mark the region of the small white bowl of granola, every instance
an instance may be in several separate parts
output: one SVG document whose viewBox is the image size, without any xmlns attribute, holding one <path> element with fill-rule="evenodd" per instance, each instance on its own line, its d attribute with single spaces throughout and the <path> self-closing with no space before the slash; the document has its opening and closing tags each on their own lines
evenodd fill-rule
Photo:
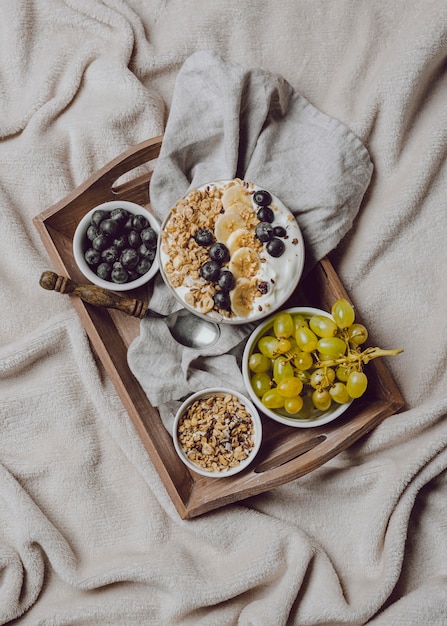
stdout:
<svg viewBox="0 0 447 626">
<path fill-rule="evenodd" d="M 193 394 L 180 406 L 175 417 L 173 429 L 173 440 L 175 448 L 180 458 L 189 469 L 203 476 L 218 478 L 229 477 L 246 469 L 252 462 L 259 450 L 262 439 L 262 424 L 258 411 L 252 402 L 239 392 L 225 388 L 214 388 L 200 391 Z"/>
<path fill-rule="evenodd" d="M 252 182 L 235 179 L 211 182 L 194 189 L 176 202 L 162 224 L 158 250 L 160 272 L 165 282 L 183 306 L 198 315 L 221 323 L 244 324 L 265 318 L 283 305 L 294 292 L 303 272 L 305 250 L 301 231 L 294 215 L 274 194 Z"/>
</svg>

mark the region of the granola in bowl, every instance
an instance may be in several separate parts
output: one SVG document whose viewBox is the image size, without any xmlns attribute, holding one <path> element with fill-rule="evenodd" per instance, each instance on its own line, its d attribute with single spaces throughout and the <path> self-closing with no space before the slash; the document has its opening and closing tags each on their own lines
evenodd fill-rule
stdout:
<svg viewBox="0 0 447 626">
<path fill-rule="evenodd" d="M 209 183 L 191 191 L 176 202 L 162 225 L 158 252 L 160 269 L 163 279 L 184 306 L 200 316 L 210 317 L 220 322 L 235 324 L 251 322 L 266 317 L 286 302 L 297 286 L 304 267 L 304 246 L 302 234 L 294 216 L 277 197 L 253 183 L 236 179 Z"/>
<path fill-rule="evenodd" d="M 240 393 L 224 388 L 217 388 L 197 392 L 188 398 L 178 410 L 174 423 L 173 436 L 175 449 L 184 463 L 192 470 L 204 476 L 217 477 L 231 476 L 243 470 L 252 462 L 260 447 L 262 436 L 262 424 L 258 413 L 254 405 Z"/>
</svg>

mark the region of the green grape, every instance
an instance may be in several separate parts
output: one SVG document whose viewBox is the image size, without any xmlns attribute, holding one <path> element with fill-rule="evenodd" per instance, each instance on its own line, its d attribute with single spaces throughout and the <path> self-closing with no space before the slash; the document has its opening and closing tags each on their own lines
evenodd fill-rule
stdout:
<svg viewBox="0 0 447 626">
<path fill-rule="evenodd" d="M 297 343 L 299 348 L 303 351 L 309 353 L 315 351 L 317 348 L 318 339 L 314 332 L 307 327 L 301 326 L 296 330 L 295 337 Z"/>
<path fill-rule="evenodd" d="M 251 378 L 251 384 L 253 389 L 255 393 L 258 397 L 262 397 L 267 391 L 271 389 L 272 383 L 270 376 L 265 372 L 260 372 L 254 374 Z"/>
<path fill-rule="evenodd" d="M 359 323 L 355 323 L 348 327 L 347 331 L 348 335 L 348 339 L 351 344 L 355 346 L 358 346 L 366 342 L 368 336 L 368 332 L 365 326 Z"/>
<path fill-rule="evenodd" d="M 258 346 L 257 346 L 261 353 L 268 357 L 270 360 L 276 356 L 276 351 L 278 346 L 279 340 L 275 337 L 267 335 L 260 338 L 258 342 Z"/>
<path fill-rule="evenodd" d="M 349 327 L 354 323 L 355 315 L 354 310 L 351 304 L 344 298 L 340 298 L 334 302 L 331 309 L 331 313 L 337 325 L 340 329 L 344 329 Z"/>
<path fill-rule="evenodd" d="M 335 322 L 331 319 L 327 317 L 318 315 L 315 315 L 310 318 L 309 325 L 310 329 L 319 337 L 330 337 L 334 336 L 337 332 L 338 328 Z"/>
<path fill-rule="evenodd" d="M 292 336 L 287 339 L 290 343 L 290 348 L 289 352 L 293 355 L 297 355 L 300 351 L 300 350 L 296 342 L 296 339 Z"/>
<path fill-rule="evenodd" d="M 250 355 L 248 363 L 249 369 L 253 372 L 257 373 L 266 372 L 271 368 L 271 361 L 268 357 L 261 353 L 255 352 Z"/>
<path fill-rule="evenodd" d="M 303 385 L 302 381 L 298 378 L 293 376 L 288 376 L 281 379 L 277 384 L 277 390 L 283 397 L 288 398 L 292 398 L 299 395 L 302 391 Z"/>
<path fill-rule="evenodd" d="M 330 386 L 334 382 L 335 378 L 335 372 L 332 368 L 322 367 L 323 368 L 318 368 L 312 372 L 310 379 L 310 385 L 315 389 L 322 388 L 326 388 Z"/>
<path fill-rule="evenodd" d="M 312 394 L 312 401 L 315 408 L 321 411 L 326 411 L 330 408 L 332 401 L 331 397 L 327 389 L 316 389 Z"/>
<path fill-rule="evenodd" d="M 345 354 L 347 346 L 345 341 L 338 337 L 329 337 L 325 338 L 319 338 L 317 345 L 317 350 L 322 354 L 330 356 L 334 358 L 338 358 Z"/>
<path fill-rule="evenodd" d="M 278 354 L 284 354 L 290 351 L 291 347 L 291 342 L 287 339 L 283 338 L 279 338 L 278 344 L 276 352 Z"/>
<path fill-rule="evenodd" d="M 269 390 L 264 393 L 261 399 L 263 405 L 271 409 L 276 409 L 284 407 L 284 399 L 278 392 L 275 388 Z"/>
<path fill-rule="evenodd" d="M 295 375 L 298 378 L 302 381 L 303 385 L 308 384 L 306 385 L 310 384 L 310 382 L 311 374 L 309 370 L 302 371 L 300 370 L 296 370 Z"/>
<path fill-rule="evenodd" d="M 344 382 L 346 382 L 348 378 L 351 368 L 348 366 L 341 365 L 337 367 L 336 372 L 336 377 L 339 381 Z"/>
<path fill-rule="evenodd" d="M 349 402 L 351 398 L 350 397 L 346 386 L 343 382 L 337 381 L 329 389 L 329 393 L 331 397 L 336 403 L 340 404 L 344 404 Z"/>
<path fill-rule="evenodd" d="M 284 398 L 284 408 L 287 413 L 293 415 L 297 413 L 302 410 L 303 406 L 303 399 L 299 394 L 295 397 L 289 398 Z"/>
<path fill-rule="evenodd" d="M 286 312 L 281 312 L 274 317 L 273 327 L 273 331 L 276 337 L 281 338 L 287 338 L 293 335 L 295 329 L 294 322 L 291 315 Z"/>
<path fill-rule="evenodd" d="M 303 315 L 299 314 L 293 314 L 292 317 L 294 324 L 294 331 L 296 334 L 296 330 L 301 327 L 308 327 L 308 322 L 306 318 Z"/>
<path fill-rule="evenodd" d="M 324 364 L 324 362 L 331 361 L 335 360 L 334 359 L 334 357 L 330 355 L 321 353 L 322 352 L 318 352 L 318 361 Z"/>
<path fill-rule="evenodd" d="M 293 367 L 289 360 L 285 357 L 281 355 L 277 357 L 274 361 L 273 366 L 273 378 L 277 385 L 280 380 L 286 377 L 289 377 L 294 375 Z"/>
<path fill-rule="evenodd" d="M 367 377 L 364 372 L 352 371 L 349 375 L 346 384 L 347 390 L 350 397 L 355 399 L 361 397 L 365 393 L 368 383 Z"/>
<path fill-rule="evenodd" d="M 311 354 L 307 352 L 301 352 L 303 351 L 297 353 L 292 360 L 293 364 L 297 369 L 302 371 L 307 370 L 311 368 L 313 364 L 313 359 Z"/>
</svg>

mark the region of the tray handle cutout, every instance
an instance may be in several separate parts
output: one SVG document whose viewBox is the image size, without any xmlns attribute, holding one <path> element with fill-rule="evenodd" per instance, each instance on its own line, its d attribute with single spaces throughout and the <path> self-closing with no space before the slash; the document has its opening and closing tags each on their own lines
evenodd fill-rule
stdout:
<svg viewBox="0 0 447 626">
<path fill-rule="evenodd" d="M 117 199 L 123 199 L 132 201 L 141 204 L 147 204 L 149 201 L 149 185 L 152 174 L 152 170 L 147 171 L 145 167 L 149 162 L 156 160 L 160 152 L 162 140 L 162 136 L 144 141 L 132 147 L 114 160 L 110 162 L 100 180 L 101 186 L 105 186 L 110 189 L 111 194 Z"/>
</svg>

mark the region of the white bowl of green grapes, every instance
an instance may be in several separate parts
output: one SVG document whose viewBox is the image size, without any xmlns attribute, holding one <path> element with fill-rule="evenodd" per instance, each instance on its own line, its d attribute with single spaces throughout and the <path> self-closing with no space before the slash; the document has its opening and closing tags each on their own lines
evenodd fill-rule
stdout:
<svg viewBox="0 0 447 626">
<path fill-rule="evenodd" d="M 368 379 L 363 367 L 373 358 L 397 354 L 402 351 L 363 347 L 369 336 L 366 327 L 356 321 L 354 308 L 348 300 L 339 297 L 333 304 L 330 312 L 310 307 L 297 307 L 281 310 L 272 315 L 254 330 L 245 347 L 242 362 L 242 373 L 247 390 L 253 402 L 263 414 L 280 423 L 295 427 L 317 427 L 333 421 L 345 412 L 354 401 L 365 394 L 368 384 Z"/>
</svg>

